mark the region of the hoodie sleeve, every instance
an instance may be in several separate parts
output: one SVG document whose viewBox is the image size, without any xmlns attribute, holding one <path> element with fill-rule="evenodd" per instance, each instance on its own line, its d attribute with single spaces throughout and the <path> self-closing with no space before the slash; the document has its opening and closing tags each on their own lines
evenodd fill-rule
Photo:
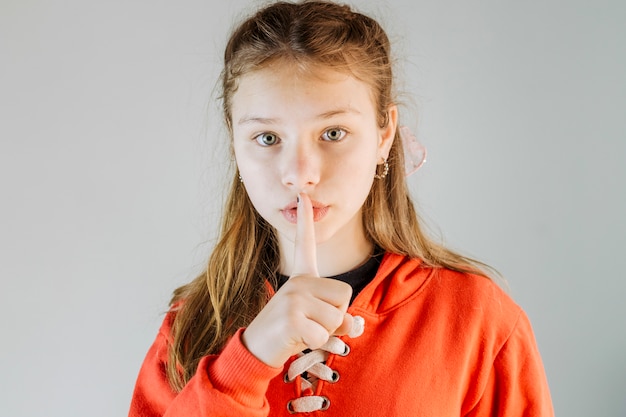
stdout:
<svg viewBox="0 0 626 417">
<path fill-rule="evenodd" d="M 173 392 L 166 377 L 166 367 L 169 332 L 169 318 L 166 319 L 155 341 L 149 350 L 140 369 L 130 406 L 129 417 L 135 417 L 224 416 L 260 417 L 269 415 L 269 406 L 265 395 L 270 381 L 280 373 L 282 369 L 268 367 L 253 356 L 241 342 L 242 328 L 233 336 L 219 355 L 213 355 L 202 358 L 194 375 L 180 393 Z"/>
<path fill-rule="evenodd" d="M 526 314 L 522 311 L 518 320 L 511 334 L 495 358 L 483 395 L 467 417 L 486 417 L 490 416 L 511 417 L 553 417 L 554 413 L 546 376 L 531 326 Z"/>
</svg>

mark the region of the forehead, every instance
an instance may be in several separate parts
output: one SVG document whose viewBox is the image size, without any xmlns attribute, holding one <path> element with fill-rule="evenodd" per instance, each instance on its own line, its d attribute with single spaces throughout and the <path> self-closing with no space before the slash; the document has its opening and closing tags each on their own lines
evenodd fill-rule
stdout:
<svg viewBox="0 0 626 417">
<path fill-rule="evenodd" d="M 363 113 L 370 113 L 375 111 L 375 105 L 371 88 L 368 84 L 356 78 L 348 72 L 340 71 L 317 65 L 300 66 L 295 63 L 281 61 L 269 64 L 260 69 L 249 72 L 239 78 L 237 88 L 231 99 L 232 113 L 235 123 L 237 114 L 245 113 L 251 109 L 269 111 L 275 110 L 286 111 L 315 111 L 319 112 L 330 107 L 350 108 Z"/>
</svg>

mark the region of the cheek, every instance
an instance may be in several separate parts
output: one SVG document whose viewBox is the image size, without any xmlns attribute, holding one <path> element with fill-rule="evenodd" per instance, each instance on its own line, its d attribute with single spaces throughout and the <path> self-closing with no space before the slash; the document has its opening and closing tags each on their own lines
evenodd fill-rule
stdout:
<svg viewBox="0 0 626 417">
<path fill-rule="evenodd" d="M 245 182 L 251 181 L 255 180 L 257 176 L 267 177 L 270 171 L 271 165 L 264 162 L 247 147 L 241 144 L 235 142 L 234 147 L 235 160 L 239 171 Z"/>
<path fill-rule="evenodd" d="M 250 201 L 257 212 L 267 221 L 269 221 L 269 214 L 270 216 L 272 204 L 271 205 L 272 198 L 270 191 L 266 186 L 264 182 L 254 177 L 244 177 L 242 174 L 243 181 L 243 185 Z"/>
<path fill-rule="evenodd" d="M 268 214 L 268 208 L 273 206 L 272 202 L 277 198 L 277 185 L 280 182 L 277 176 L 273 164 L 268 164 L 254 159 L 242 158 L 237 160 L 239 167 L 239 171 L 247 194 L 255 209 L 265 218 Z"/>
<path fill-rule="evenodd" d="M 355 208 L 360 208 L 368 196 L 374 181 L 375 169 L 375 160 L 368 158 L 360 158 L 357 160 L 351 160 L 338 164 L 333 165 L 335 170 L 334 176 L 333 187 L 337 189 L 341 195 L 345 196 L 351 210 Z"/>
<path fill-rule="evenodd" d="M 255 163 L 250 163 L 242 164 L 239 171 L 244 183 L 250 191 L 257 194 L 265 192 L 271 189 L 275 189 L 276 185 L 280 183 L 279 177 L 273 164 L 270 164 L 257 162 Z"/>
<path fill-rule="evenodd" d="M 376 172 L 376 168 L 377 160 L 376 153 L 370 150 L 359 149 L 350 153 L 339 160 L 331 164 L 337 170 L 341 172 L 341 176 L 345 178 L 347 182 L 352 182 L 355 184 L 364 184 L 371 183 Z"/>
</svg>

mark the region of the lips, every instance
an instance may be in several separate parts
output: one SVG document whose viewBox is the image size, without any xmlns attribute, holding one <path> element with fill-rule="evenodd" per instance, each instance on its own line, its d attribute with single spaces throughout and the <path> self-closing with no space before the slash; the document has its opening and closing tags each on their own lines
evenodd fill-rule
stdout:
<svg viewBox="0 0 626 417">
<path fill-rule="evenodd" d="M 329 209 L 329 206 L 317 201 L 312 200 L 313 212 L 313 219 L 315 223 L 323 219 L 326 215 Z M 281 210 L 281 212 L 288 222 L 292 223 L 297 223 L 297 201 L 293 201 L 290 203 Z"/>
</svg>

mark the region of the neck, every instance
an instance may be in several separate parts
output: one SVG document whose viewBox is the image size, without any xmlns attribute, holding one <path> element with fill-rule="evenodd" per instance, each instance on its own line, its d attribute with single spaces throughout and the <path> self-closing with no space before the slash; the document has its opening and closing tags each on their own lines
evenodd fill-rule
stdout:
<svg viewBox="0 0 626 417">
<path fill-rule="evenodd" d="M 338 275 L 352 270 L 359 266 L 368 260 L 372 254 L 374 247 L 373 243 L 367 239 L 363 230 L 360 226 L 358 231 L 350 233 L 337 233 L 328 240 L 317 244 L 316 250 L 319 276 L 326 277 Z M 293 241 L 282 236 L 278 238 L 281 255 L 280 273 L 287 276 L 291 275 L 293 269 L 294 247 Z"/>
</svg>

